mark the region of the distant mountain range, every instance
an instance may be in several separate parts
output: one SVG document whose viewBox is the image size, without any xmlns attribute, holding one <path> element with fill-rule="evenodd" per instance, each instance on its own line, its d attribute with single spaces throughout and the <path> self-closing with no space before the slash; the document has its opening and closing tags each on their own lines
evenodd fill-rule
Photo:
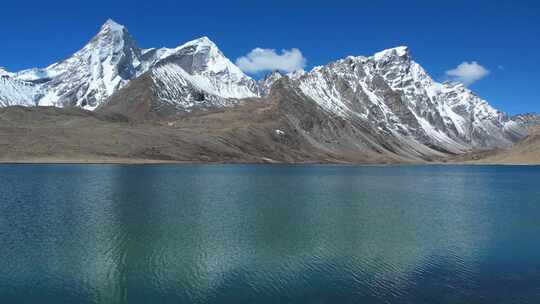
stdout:
<svg viewBox="0 0 540 304">
<path fill-rule="evenodd" d="M 160 125 L 169 128 L 195 128 L 213 140 L 231 142 L 229 160 L 239 161 L 246 157 L 251 161 L 419 161 L 440 159 L 450 155 L 510 147 L 527 136 L 529 127 L 540 124 L 540 116 L 533 114 L 520 115 L 511 117 L 495 109 L 463 85 L 455 83 L 438 83 L 413 59 L 407 46 L 382 51 L 368 57 L 352 56 L 306 71 L 284 74 L 275 71 L 258 82 L 246 75 L 226 57 L 210 39 L 203 37 L 183 44 L 176 48 L 140 49 L 125 27 L 109 19 L 88 44 L 67 59 L 44 68 L 26 70 L 15 73 L 0 69 L 0 106 L 52 106 L 60 108 L 78 107 L 106 117 L 119 117 L 132 123 Z M 178 160 L 195 160 L 197 155 L 159 154 L 152 157 Z M 219 161 L 223 147 L 214 148 L 219 150 L 209 160 Z M 205 142 L 204 151 L 214 149 Z M 197 145 L 190 136 L 189 144 Z M 241 146 L 254 145 L 253 149 Z M 245 117 L 246 110 L 253 111 Z M 264 148 L 257 145 L 264 141 Z"/>
</svg>

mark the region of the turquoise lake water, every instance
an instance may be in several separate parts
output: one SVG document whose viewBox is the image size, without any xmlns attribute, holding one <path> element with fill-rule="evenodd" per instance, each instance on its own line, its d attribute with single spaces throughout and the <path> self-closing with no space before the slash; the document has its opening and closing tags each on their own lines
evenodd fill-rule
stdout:
<svg viewBox="0 0 540 304">
<path fill-rule="evenodd" d="M 0 303 L 315 303 L 487 303 L 540 303 L 540 167 L 488 166 L 392 166 L 387 167 L 246 165 L 1 165 L 0 170 Z"/>
</svg>

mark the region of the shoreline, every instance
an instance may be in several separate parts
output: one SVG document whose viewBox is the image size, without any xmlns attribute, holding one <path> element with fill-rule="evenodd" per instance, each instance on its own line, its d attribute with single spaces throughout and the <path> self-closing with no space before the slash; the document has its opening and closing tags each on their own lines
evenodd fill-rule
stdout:
<svg viewBox="0 0 540 304">
<path fill-rule="evenodd" d="M 451 162 L 453 161 L 443 162 L 439 161 L 433 162 L 399 162 L 387 163 L 383 162 L 379 163 L 363 162 L 342 162 L 320 161 L 292 162 L 273 162 L 263 161 L 259 162 L 251 161 L 210 161 L 206 162 L 202 161 L 163 160 L 149 159 L 131 159 L 127 158 L 109 159 L 73 159 L 37 158 L 35 159 L 22 159 L 14 160 L 0 159 L 0 165 L 318 165 L 341 166 L 435 166 L 523 166 L 540 166 L 540 162 L 503 162 L 461 161 Z"/>
</svg>

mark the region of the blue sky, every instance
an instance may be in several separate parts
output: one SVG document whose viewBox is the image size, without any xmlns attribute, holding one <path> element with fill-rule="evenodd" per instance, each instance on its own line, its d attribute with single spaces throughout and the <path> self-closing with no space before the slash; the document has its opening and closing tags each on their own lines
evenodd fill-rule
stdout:
<svg viewBox="0 0 540 304">
<path fill-rule="evenodd" d="M 475 62 L 486 71 L 475 76 L 480 79 L 470 84 L 471 88 L 497 108 L 512 114 L 533 111 L 540 113 L 540 1 L 464 1 L 460 0 L 446 1 L 338 1 L 297 0 L 253 1 L 140 1 L 104 1 L 100 0 L 88 1 L 59 0 L 60 1 L 1 1 L 2 24 L 0 32 L 0 65 L 13 72 L 25 68 L 46 66 L 67 56 L 79 49 L 92 37 L 107 18 L 111 18 L 125 25 L 142 47 L 176 46 L 186 41 L 202 36 L 209 36 L 232 61 L 258 47 L 279 50 L 298 48 L 307 62 L 307 69 L 349 55 L 370 55 L 379 50 L 402 45 L 409 46 L 414 58 L 437 80 L 447 79 L 446 71 L 455 69 L 464 62 Z"/>
</svg>

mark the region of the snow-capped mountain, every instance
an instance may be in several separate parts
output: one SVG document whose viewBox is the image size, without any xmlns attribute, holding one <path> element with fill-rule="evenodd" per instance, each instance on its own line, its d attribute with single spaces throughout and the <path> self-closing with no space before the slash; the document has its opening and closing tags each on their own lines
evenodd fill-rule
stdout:
<svg viewBox="0 0 540 304">
<path fill-rule="evenodd" d="M 540 119 L 536 115 L 510 117 L 494 108 L 463 85 L 454 83 L 438 83 L 413 59 L 407 47 L 398 47 L 382 51 L 368 57 L 352 56 L 315 68 L 308 72 L 300 71 L 285 75 L 276 71 L 258 82 L 246 75 L 226 57 L 210 39 L 203 37 L 183 44 L 175 48 L 159 48 L 141 49 L 124 26 L 109 19 L 85 46 L 67 59 L 44 68 L 36 68 L 14 73 L 0 68 L 0 106 L 76 106 L 91 110 L 106 107 L 112 112 L 122 114 L 135 113 L 138 118 L 169 116 L 170 112 L 188 113 L 198 109 L 215 109 L 253 101 L 266 102 L 276 83 L 287 83 L 280 86 L 281 94 L 275 94 L 282 104 L 299 99 L 310 103 L 309 110 L 319 121 L 307 124 L 319 123 L 326 119 L 332 123 L 319 126 L 320 137 L 308 139 L 331 151 L 333 147 L 326 147 L 326 142 L 339 141 L 346 132 L 348 153 L 368 142 L 372 151 L 393 150 L 396 155 L 405 153 L 412 158 L 493 148 L 506 147 L 525 137 L 529 126 L 540 123 Z"/>
<path fill-rule="evenodd" d="M 129 81 L 142 73 L 141 66 L 141 51 L 126 29 L 126 28 L 109 19 L 101 28 L 98 34 L 92 38 L 88 44 L 68 58 L 43 69 L 33 69 L 20 72 L 15 76 L 17 79 L 38 84 L 43 96 L 38 101 L 39 105 L 44 105 L 61 107 L 66 106 L 77 106 L 92 110 Z"/>
<path fill-rule="evenodd" d="M 21 105 L 26 106 L 32 106 L 36 105 L 39 98 L 39 91 L 33 83 L 18 80 L 14 78 L 14 74 L 10 73 L 3 69 L 0 69 L 0 107 Z"/>
<path fill-rule="evenodd" d="M 510 119 L 520 125 L 524 127 L 528 128 L 540 125 L 540 115 L 539 115 L 535 113 L 525 113 L 523 114 L 519 114 L 511 117 Z"/>
<path fill-rule="evenodd" d="M 258 82 L 259 87 L 262 95 L 267 95 L 270 91 L 273 84 L 277 81 L 285 76 L 284 74 L 279 71 L 276 70 L 271 73 L 268 74 Z"/>
<path fill-rule="evenodd" d="M 243 102 L 249 98 L 260 97 L 260 90 L 256 81 L 246 75 L 226 57 L 212 41 L 206 37 L 202 37 L 184 44 L 174 49 L 164 48 L 143 50 L 144 61 L 149 67 L 148 71 L 125 88 L 112 95 L 104 106 L 109 110 L 116 109 L 114 112 L 134 112 L 137 117 L 146 117 L 145 111 L 155 111 L 160 112 L 159 116 L 184 112 L 190 112 L 196 109 L 212 109 L 231 106 Z M 137 111 L 132 110 L 137 107 Z"/>
<path fill-rule="evenodd" d="M 0 76 L 13 76 L 14 74 L 8 71 L 3 67 L 0 67 Z"/>
<path fill-rule="evenodd" d="M 527 131 L 523 124 L 513 120 L 496 110 L 461 84 L 446 83 L 442 84 L 434 81 L 419 64 L 413 61 L 407 47 L 398 47 L 383 51 L 369 57 L 350 57 L 322 66 L 316 67 L 310 71 L 294 78 L 292 82 L 299 92 L 310 98 L 326 111 L 347 119 L 363 121 L 383 133 L 406 142 L 415 142 L 432 147 L 443 152 L 459 153 L 476 149 L 508 146 L 526 135 Z"/>
<path fill-rule="evenodd" d="M 259 96 L 257 82 L 246 75 L 226 57 L 208 37 L 203 37 L 184 44 L 174 49 L 159 49 L 155 51 L 157 58 L 156 62 L 150 72 L 155 86 L 154 90 L 158 99 L 186 110 L 196 106 L 225 106 L 243 98 L 255 97 Z"/>
<path fill-rule="evenodd" d="M 68 106 L 76 106 L 91 110 L 95 109 L 130 81 L 151 70 L 159 89 L 160 98 L 167 102 L 172 102 L 187 107 L 198 102 L 201 96 L 208 96 L 207 102 L 214 101 L 219 104 L 226 104 L 226 100 L 258 96 L 258 88 L 256 82 L 247 76 L 227 58 L 222 53 L 212 41 L 205 37 L 186 43 L 176 48 L 140 49 L 125 27 L 109 19 L 101 28 L 97 35 L 85 46 L 67 59 L 42 69 L 30 69 L 16 73 L 0 72 L 12 78 L 9 85 L 0 86 L 0 100 L 8 100 L 4 104 L 34 105 L 63 107 Z"/>
</svg>

